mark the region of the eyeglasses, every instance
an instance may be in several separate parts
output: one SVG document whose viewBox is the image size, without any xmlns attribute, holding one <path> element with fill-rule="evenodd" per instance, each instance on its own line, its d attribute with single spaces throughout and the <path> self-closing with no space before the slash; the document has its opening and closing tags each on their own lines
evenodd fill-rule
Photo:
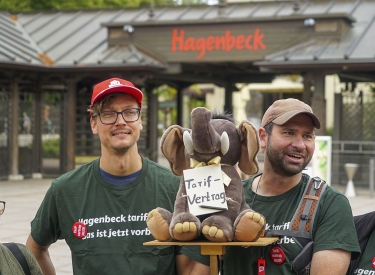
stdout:
<svg viewBox="0 0 375 275">
<path fill-rule="evenodd" d="M 134 122 L 138 120 L 140 116 L 140 113 L 141 109 L 139 108 L 132 108 L 130 109 L 126 109 L 122 111 L 118 112 L 114 111 L 107 111 L 99 112 L 93 115 L 93 117 L 95 116 L 99 116 L 101 122 L 104 124 L 108 125 L 116 123 L 119 114 L 121 114 L 124 121 L 129 122 Z"/>
<path fill-rule="evenodd" d="M 5 201 L 0 201 L 0 215 L 2 215 L 4 213 L 5 209 Z"/>
</svg>

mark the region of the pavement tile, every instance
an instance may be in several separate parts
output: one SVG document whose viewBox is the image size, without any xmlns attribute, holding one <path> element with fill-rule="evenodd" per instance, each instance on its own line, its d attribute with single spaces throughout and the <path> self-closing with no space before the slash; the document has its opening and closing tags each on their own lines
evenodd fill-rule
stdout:
<svg viewBox="0 0 375 275">
<path fill-rule="evenodd" d="M 0 218 L 0 242 L 5 242 L 10 241 L 25 244 L 30 231 L 30 223 L 34 216 L 44 196 L 53 179 L 27 179 L 20 181 L 0 181 L 0 200 L 6 201 L 6 211 Z M 72 271 L 71 256 L 69 248 L 63 240 L 59 240 L 58 242 L 52 245 L 49 250 L 51 257 L 56 269 L 57 275 L 71 275 Z M 363 214 L 371 211 L 375 211 L 375 198 L 371 198 L 368 190 L 364 189 L 356 189 L 356 196 L 348 199 L 352 207 L 353 215 Z M 333 186 L 344 194 L 345 186 Z"/>
</svg>

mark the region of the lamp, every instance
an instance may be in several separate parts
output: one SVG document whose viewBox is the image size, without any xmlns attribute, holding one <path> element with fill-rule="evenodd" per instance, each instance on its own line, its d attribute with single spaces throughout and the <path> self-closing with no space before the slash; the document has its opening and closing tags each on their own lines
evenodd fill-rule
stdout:
<svg viewBox="0 0 375 275">
<path fill-rule="evenodd" d="M 310 26 L 314 26 L 315 24 L 315 20 L 312 18 L 308 18 L 304 20 L 304 25 L 308 27 Z"/>
<path fill-rule="evenodd" d="M 130 34 L 134 32 L 134 27 L 131 25 L 124 25 L 123 30 L 128 33 Z"/>
</svg>

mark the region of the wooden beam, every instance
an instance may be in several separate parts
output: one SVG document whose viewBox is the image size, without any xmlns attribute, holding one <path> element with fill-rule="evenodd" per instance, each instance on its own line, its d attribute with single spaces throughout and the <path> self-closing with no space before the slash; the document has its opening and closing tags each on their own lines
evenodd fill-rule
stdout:
<svg viewBox="0 0 375 275">
<path fill-rule="evenodd" d="M 75 152 L 76 130 L 76 112 L 77 114 L 76 105 L 76 87 L 77 81 L 74 77 L 68 76 L 66 79 L 67 88 L 66 113 L 65 118 L 66 118 L 64 130 L 64 135 L 66 138 L 66 144 L 65 151 L 66 158 L 65 167 L 63 167 L 64 171 L 65 172 L 73 170 L 75 167 Z"/>
</svg>

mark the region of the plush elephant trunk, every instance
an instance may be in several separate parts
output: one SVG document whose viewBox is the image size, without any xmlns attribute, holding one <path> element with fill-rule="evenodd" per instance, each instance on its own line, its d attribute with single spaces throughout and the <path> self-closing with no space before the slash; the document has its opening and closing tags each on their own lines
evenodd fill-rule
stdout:
<svg viewBox="0 0 375 275">
<path fill-rule="evenodd" d="M 207 154 L 216 152 L 221 149 L 220 136 L 216 131 L 211 124 L 211 112 L 205 108 L 195 108 L 192 112 L 191 116 L 192 126 L 192 135 L 193 145 L 194 149 L 198 152 Z"/>
</svg>

